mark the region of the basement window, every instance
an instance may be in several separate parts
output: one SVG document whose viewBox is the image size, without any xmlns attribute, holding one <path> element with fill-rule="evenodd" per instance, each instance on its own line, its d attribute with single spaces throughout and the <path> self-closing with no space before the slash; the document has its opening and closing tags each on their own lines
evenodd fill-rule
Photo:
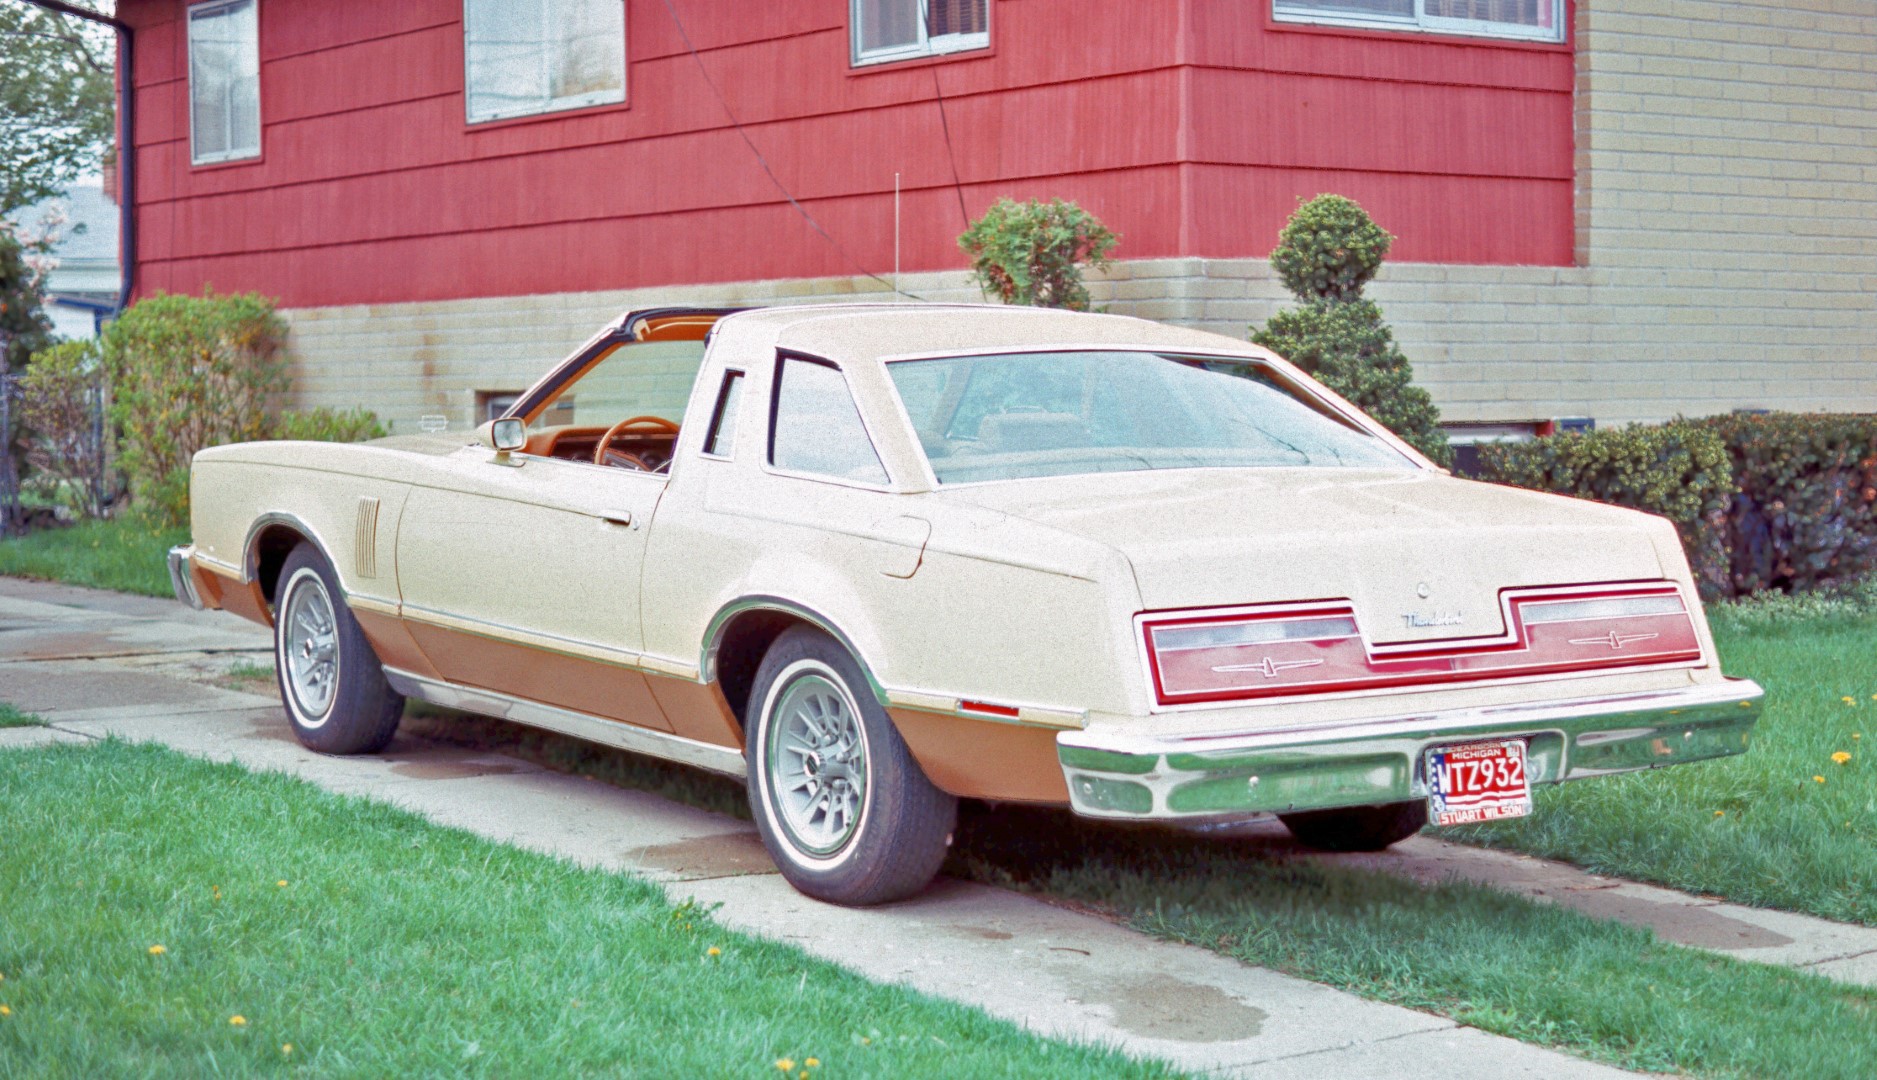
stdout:
<svg viewBox="0 0 1877 1080">
<path fill-rule="evenodd" d="M 1549 42 L 1563 42 L 1562 0 L 1274 0 L 1274 17 L 1280 21 L 1385 29 L 1394 29 Z"/>
<path fill-rule="evenodd" d="M 988 48 L 988 0 L 850 0 L 852 61 L 855 66 Z"/>
<path fill-rule="evenodd" d="M 200 165 L 260 156 L 260 127 L 258 25 L 254 0 L 225 0 L 191 5 L 187 10 L 187 25 L 192 163 Z"/>
<path fill-rule="evenodd" d="M 626 96 L 625 0 L 464 0 L 466 110 L 471 123 L 625 102 Z"/>
</svg>

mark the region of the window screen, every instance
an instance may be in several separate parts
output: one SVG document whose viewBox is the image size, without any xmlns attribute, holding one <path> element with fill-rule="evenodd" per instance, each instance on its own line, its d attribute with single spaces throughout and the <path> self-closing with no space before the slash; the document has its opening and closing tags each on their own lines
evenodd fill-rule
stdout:
<svg viewBox="0 0 1877 1080">
<path fill-rule="evenodd" d="M 472 122 L 620 102 L 626 100 L 624 0 L 464 0 L 466 109 Z"/>
<path fill-rule="evenodd" d="M 254 0 L 198 4 L 188 8 L 189 85 L 191 112 L 192 162 L 200 164 L 254 157 L 260 154 L 258 23 Z"/>
<path fill-rule="evenodd" d="M 773 403 L 770 454 L 770 464 L 782 469 L 874 484 L 887 484 L 888 477 L 871 442 L 842 373 L 834 366 L 790 356 L 779 363 Z"/>
</svg>

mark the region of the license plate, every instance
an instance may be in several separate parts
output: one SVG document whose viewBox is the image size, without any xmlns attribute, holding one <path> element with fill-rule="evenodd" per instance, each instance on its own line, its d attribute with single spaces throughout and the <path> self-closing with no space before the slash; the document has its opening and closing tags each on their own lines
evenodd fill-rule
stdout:
<svg viewBox="0 0 1877 1080">
<path fill-rule="evenodd" d="M 1434 825 L 1447 826 L 1525 816 L 1533 812 L 1525 742 L 1516 740 L 1435 747 L 1426 752 L 1426 771 L 1429 787 L 1429 816 Z"/>
</svg>

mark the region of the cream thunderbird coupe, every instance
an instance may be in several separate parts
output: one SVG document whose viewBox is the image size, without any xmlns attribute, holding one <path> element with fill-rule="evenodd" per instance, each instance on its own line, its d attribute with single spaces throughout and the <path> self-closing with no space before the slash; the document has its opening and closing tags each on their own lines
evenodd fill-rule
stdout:
<svg viewBox="0 0 1877 1080">
<path fill-rule="evenodd" d="M 178 597 L 274 626 L 281 696 L 296 736 L 323 753 L 372 753 L 388 745 L 407 696 L 520 722 L 744 778 L 763 841 L 788 880 L 810 896 L 857 905 L 903 898 L 927 885 L 945 856 L 959 798 L 1065 805 L 1094 818 L 1183 822 L 1278 814 L 1304 844 L 1377 850 L 1423 827 L 1527 814 L 1533 785 L 1743 753 L 1758 713 L 1759 687 L 1723 676 L 1675 529 L 1665 520 L 1613 507 L 1456 479 L 1287 362 L 1243 341 L 1126 318 L 1006 307 L 858 305 L 633 313 L 608 326 L 476 434 L 401 435 L 360 445 L 272 442 L 215 447 L 194 458 L 192 544 L 169 553 Z"/>
</svg>

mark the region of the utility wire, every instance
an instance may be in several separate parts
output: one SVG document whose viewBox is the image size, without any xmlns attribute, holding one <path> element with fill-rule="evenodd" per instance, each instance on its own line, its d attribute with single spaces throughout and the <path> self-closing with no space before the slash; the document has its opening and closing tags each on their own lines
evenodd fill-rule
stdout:
<svg viewBox="0 0 1877 1080">
<path fill-rule="evenodd" d="M 962 220 L 965 228 L 969 230 L 971 223 L 964 198 L 943 97 L 938 76 L 938 69 L 935 65 L 928 68 L 932 75 L 935 98 L 937 104 L 955 191 Z"/>
<path fill-rule="evenodd" d="M 923 303 L 923 298 L 897 288 L 894 283 L 867 269 L 840 244 L 792 194 L 775 173 L 742 124 L 721 89 L 709 73 L 698 51 L 693 44 L 672 0 L 662 0 L 687 50 L 697 64 L 701 74 L 722 107 L 726 115 L 774 186 L 811 227 L 828 242 L 845 261 L 862 275 L 882 284 L 895 293 Z"/>
</svg>

